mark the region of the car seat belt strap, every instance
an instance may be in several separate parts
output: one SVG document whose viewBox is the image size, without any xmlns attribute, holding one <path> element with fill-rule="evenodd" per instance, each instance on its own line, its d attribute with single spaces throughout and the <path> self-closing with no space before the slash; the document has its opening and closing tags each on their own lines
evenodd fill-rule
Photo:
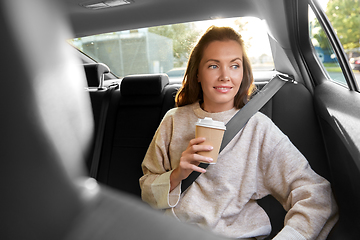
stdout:
<svg viewBox="0 0 360 240">
<path fill-rule="evenodd" d="M 97 179 L 97 177 L 100 161 L 102 148 L 104 137 L 105 128 L 108 110 L 110 104 L 112 92 L 117 88 L 117 84 L 116 86 L 109 86 L 107 90 L 103 99 L 101 109 L 99 121 L 98 132 L 97 130 L 95 141 L 93 154 L 90 169 L 90 177 Z"/>
<path fill-rule="evenodd" d="M 246 124 L 250 118 L 266 104 L 281 88 L 286 82 L 296 83 L 290 76 L 283 74 L 278 74 L 272 78 L 249 102 L 234 115 L 226 125 L 226 130 L 224 134 L 221 146 L 219 151 L 220 153 L 235 136 Z M 181 187 L 181 191 L 184 192 L 196 179 L 200 174 L 200 172 L 193 171 L 186 179 L 182 180 Z M 210 165 L 206 163 L 200 163 L 199 167 L 206 168 Z"/>
</svg>

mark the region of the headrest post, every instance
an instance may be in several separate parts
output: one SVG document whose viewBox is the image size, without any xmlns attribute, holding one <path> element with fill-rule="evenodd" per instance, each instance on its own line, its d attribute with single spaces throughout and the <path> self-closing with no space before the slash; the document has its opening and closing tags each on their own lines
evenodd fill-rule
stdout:
<svg viewBox="0 0 360 240">
<path fill-rule="evenodd" d="M 103 73 L 100 78 L 100 81 L 99 85 L 98 90 L 103 90 L 104 88 L 104 79 L 105 77 Z"/>
</svg>

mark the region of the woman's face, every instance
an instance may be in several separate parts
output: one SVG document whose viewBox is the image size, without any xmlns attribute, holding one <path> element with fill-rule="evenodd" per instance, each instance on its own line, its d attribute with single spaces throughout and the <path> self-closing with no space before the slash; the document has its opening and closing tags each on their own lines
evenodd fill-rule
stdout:
<svg viewBox="0 0 360 240">
<path fill-rule="evenodd" d="M 232 109 L 234 106 L 234 98 L 240 87 L 243 77 L 243 58 L 242 49 L 239 43 L 233 40 L 226 41 L 216 41 L 212 42 L 204 49 L 203 56 L 200 62 L 197 76 L 203 91 L 203 109 L 208 112 L 220 112 Z"/>
</svg>

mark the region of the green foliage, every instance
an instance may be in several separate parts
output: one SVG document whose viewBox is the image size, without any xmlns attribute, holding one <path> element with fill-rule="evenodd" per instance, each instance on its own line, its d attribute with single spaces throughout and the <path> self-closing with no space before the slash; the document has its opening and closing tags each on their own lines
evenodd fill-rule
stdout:
<svg viewBox="0 0 360 240">
<path fill-rule="evenodd" d="M 312 37 L 316 39 L 319 44 L 319 47 L 323 49 L 325 51 L 329 48 L 330 44 L 328 39 L 319 22 L 316 18 L 313 22 L 313 28 L 317 30 L 313 32 L 312 33 Z"/>
<path fill-rule="evenodd" d="M 326 13 L 338 36 L 345 50 L 346 49 L 360 48 L 360 0 L 329 0 L 326 10 Z"/>
</svg>

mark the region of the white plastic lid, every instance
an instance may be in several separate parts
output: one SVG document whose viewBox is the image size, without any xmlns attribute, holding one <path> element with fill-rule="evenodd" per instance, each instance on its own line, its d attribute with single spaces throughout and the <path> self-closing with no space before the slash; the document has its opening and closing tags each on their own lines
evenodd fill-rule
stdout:
<svg viewBox="0 0 360 240">
<path fill-rule="evenodd" d="M 206 117 L 203 119 L 198 119 L 197 123 L 195 124 L 198 126 L 213 128 L 222 129 L 222 130 L 226 130 L 226 127 L 223 122 L 218 121 L 214 121 L 212 118 Z"/>
</svg>

